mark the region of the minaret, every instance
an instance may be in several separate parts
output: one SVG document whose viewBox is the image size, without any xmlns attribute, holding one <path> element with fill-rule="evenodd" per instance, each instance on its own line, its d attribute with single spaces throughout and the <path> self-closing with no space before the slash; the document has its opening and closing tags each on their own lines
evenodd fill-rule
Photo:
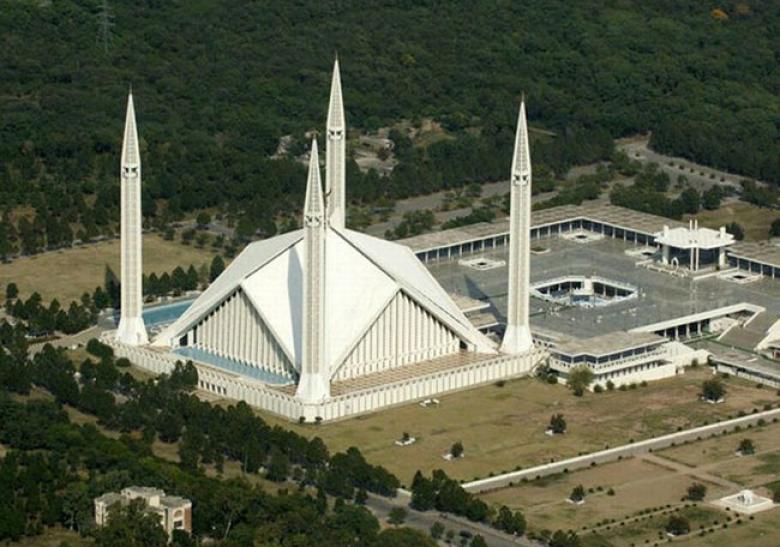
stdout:
<svg viewBox="0 0 780 547">
<path fill-rule="evenodd" d="M 340 229 L 345 227 L 346 206 L 345 181 L 346 130 L 338 58 L 334 63 L 327 121 L 326 168 L 326 193 L 328 201 L 328 209 L 331 226 Z"/>
<path fill-rule="evenodd" d="M 300 367 L 300 377 L 296 396 L 305 403 L 318 403 L 330 396 L 330 392 L 325 360 L 325 319 L 324 315 L 325 299 L 325 261 L 327 226 L 327 215 L 322 192 L 318 159 L 317 142 L 315 138 L 312 145 L 304 209 L 303 229 L 304 233 L 303 244 L 304 259 L 303 264 L 302 355 Z"/>
<path fill-rule="evenodd" d="M 530 238 L 531 196 L 531 181 L 532 177 L 528 135 L 524 99 L 520 106 L 511 175 L 509 254 L 508 297 L 507 324 L 501 348 L 504 353 L 517 354 L 530 350 L 533 344 L 529 326 Z"/>
<path fill-rule="evenodd" d="M 148 338 L 142 315 L 142 233 L 141 194 L 141 163 L 132 92 L 128 96 L 128 100 L 122 153 L 120 178 L 121 193 L 121 315 L 116 338 L 122 343 L 134 346 L 148 344 Z"/>
</svg>

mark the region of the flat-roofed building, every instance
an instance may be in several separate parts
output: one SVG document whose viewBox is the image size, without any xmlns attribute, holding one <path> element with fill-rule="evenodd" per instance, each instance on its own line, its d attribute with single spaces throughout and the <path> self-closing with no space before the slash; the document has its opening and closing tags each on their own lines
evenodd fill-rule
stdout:
<svg viewBox="0 0 780 547">
<path fill-rule="evenodd" d="M 550 348 L 549 368 L 558 374 L 559 381 L 567 384 L 569 375 L 573 369 L 583 366 L 591 370 L 593 377 L 590 389 L 598 385 L 605 388 L 610 381 L 615 387 L 645 381 L 652 381 L 674 376 L 685 366 L 696 360 L 706 360 L 706 352 L 697 351 L 677 342 L 670 342 L 657 334 L 618 331 L 582 340 L 570 340 L 556 345 Z"/>
<path fill-rule="evenodd" d="M 146 511 L 157 515 L 164 530 L 171 539 L 175 530 L 181 530 L 191 534 L 192 528 L 192 504 L 190 500 L 177 496 L 168 496 L 163 490 L 151 487 L 132 486 L 122 489 L 120 493 L 110 492 L 102 495 L 94 499 L 95 513 L 95 521 L 98 526 L 103 526 L 107 524 L 113 507 L 120 506 L 125 506 L 135 500 L 141 500 Z"/>
<path fill-rule="evenodd" d="M 666 225 L 655 237 L 656 242 L 661 245 L 662 253 L 661 261 L 665 265 L 687 267 L 692 273 L 707 268 L 722 267 L 726 265 L 726 248 L 735 242 L 734 236 L 728 233 L 724 226 L 717 230 L 706 228 L 699 228 L 698 221 L 691 220 L 688 227 L 670 228 Z"/>
</svg>

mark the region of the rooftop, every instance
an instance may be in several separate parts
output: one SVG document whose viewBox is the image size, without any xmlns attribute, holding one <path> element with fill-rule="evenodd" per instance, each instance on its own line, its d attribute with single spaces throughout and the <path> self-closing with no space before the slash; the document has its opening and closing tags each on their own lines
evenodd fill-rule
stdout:
<svg viewBox="0 0 780 547">
<path fill-rule="evenodd" d="M 767 264 L 780 268 L 780 243 L 773 241 L 762 241 L 760 242 L 738 242 L 729 248 L 729 253 L 734 256 Z"/>
<path fill-rule="evenodd" d="M 652 333 L 631 333 L 623 331 L 616 331 L 587 339 L 576 339 L 563 342 L 555 347 L 554 352 L 569 355 L 582 355 L 603 356 L 641 347 L 658 344 L 665 342 L 664 338 Z"/>
<path fill-rule="evenodd" d="M 590 202 L 580 205 L 564 205 L 532 212 L 531 227 L 536 228 L 569 220 L 583 219 L 610 224 L 617 227 L 652 235 L 663 230 L 664 226 L 669 226 L 674 228 L 683 227 L 683 223 L 663 217 L 608 204 Z M 399 241 L 417 252 L 473 241 L 496 235 L 506 234 L 509 230 L 509 220 L 507 216 L 492 223 L 479 223 L 461 227 L 418 235 Z"/>
<path fill-rule="evenodd" d="M 696 224 L 692 224 L 687 227 L 681 227 L 671 228 L 666 226 L 656 234 L 656 241 L 672 247 L 688 249 L 692 248 L 707 249 L 711 249 L 723 247 L 733 244 L 735 240 L 733 235 L 729 234 L 725 229 L 715 230 L 708 228 L 699 228 Z"/>
<path fill-rule="evenodd" d="M 612 304 L 607 308 L 562 307 L 558 304 L 531 297 L 530 304 L 532 331 L 537 332 L 541 329 L 563 334 L 565 338 L 586 338 L 620 330 L 626 331 L 694 314 L 702 314 L 728 306 L 740 306 L 750 311 L 744 303 L 764 308 L 770 313 L 780 315 L 780 282 L 766 278 L 747 284 L 734 283 L 714 276 L 696 281 L 636 266 L 637 257 L 626 253 L 638 248 L 633 243 L 611 238 L 605 238 L 585 245 L 554 237 L 540 240 L 538 244 L 546 248 L 549 252 L 531 255 L 531 283 L 567 276 L 603 276 L 620 283 L 627 283 L 638 288 L 638 297 Z M 448 292 L 464 294 L 491 303 L 499 320 L 503 322 L 507 303 L 507 289 L 506 268 L 479 271 L 460 265 L 456 259 L 427 264 L 429 269 Z M 495 259 L 506 259 L 507 249 L 502 247 L 481 253 Z"/>
</svg>

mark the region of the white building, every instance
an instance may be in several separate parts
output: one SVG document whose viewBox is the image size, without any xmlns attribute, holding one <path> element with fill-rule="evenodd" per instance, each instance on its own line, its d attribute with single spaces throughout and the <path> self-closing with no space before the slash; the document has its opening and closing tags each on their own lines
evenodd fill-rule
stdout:
<svg viewBox="0 0 780 547">
<path fill-rule="evenodd" d="M 735 242 L 734 236 L 728 233 L 724 226 L 717 230 L 706 228 L 699 228 L 698 221 L 691 220 L 688 227 L 679 227 L 671 229 L 667 226 L 660 232 L 655 235 L 656 243 L 661 246 L 662 254 L 661 260 L 663 264 L 673 267 L 687 267 L 692 273 L 702 269 L 726 266 L 726 248 Z"/>
<path fill-rule="evenodd" d="M 599 384 L 604 389 L 609 381 L 616 387 L 646 381 L 652 381 L 674 376 L 696 360 L 702 364 L 706 363 L 707 352 L 700 350 L 694 350 L 679 342 L 669 341 L 655 333 L 626 332 L 618 331 L 604 335 L 582 340 L 572 340 L 558 344 L 550 349 L 549 367 L 558 374 L 559 381 L 566 383 L 572 370 L 579 367 L 587 367 L 594 374 L 590 389 Z"/>
<path fill-rule="evenodd" d="M 124 506 L 135 500 L 142 500 L 145 511 L 157 515 L 163 529 L 171 539 L 174 530 L 181 530 L 188 533 L 192 533 L 192 504 L 190 500 L 176 496 L 168 496 L 160 488 L 131 486 L 123 489 L 120 493 L 110 492 L 102 495 L 94 499 L 95 513 L 95 521 L 98 526 L 107 525 L 112 508 L 118 505 Z"/>
<path fill-rule="evenodd" d="M 336 63 L 329 106 L 326 160 L 326 192 L 322 188 L 316 139 L 312 144 L 302 229 L 248 245 L 182 316 L 160 333 L 151 347 L 134 347 L 120 338 L 112 342 L 117 353 L 154 372 L 169 372 L 176 360 L 193 359 L 199 371 L 199 387 L 220 395 L 241 400 L 295 420 L 329 420 L 527 373 L 542 356 L 534 350 L 528 328 L 528 225 L 530 217 L 530 160 L 524 106 L 521 106 L 512 172 L 512 241 L 509 287 L 511 315 L 502 354 L 491 340 L 479 332 L 408 247 L 345 228 L 344 148 L 345 126 L 340 79 Z"/>
</svg>

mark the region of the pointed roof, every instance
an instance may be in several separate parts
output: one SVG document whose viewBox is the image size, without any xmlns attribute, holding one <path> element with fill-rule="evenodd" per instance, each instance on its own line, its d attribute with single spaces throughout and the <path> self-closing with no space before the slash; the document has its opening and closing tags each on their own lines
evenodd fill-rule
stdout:
<svg viewBox="0 0 780 547">
<path fill-rule="evenodd" d="M 122 166 L 140 166 L 140 156 L 137 130 L 133 100 L 132 89 L 128 94 L 128 101 L 127 105 L 126 118 L 121 159 Z"/>
<path fill-rule="evenodd" d="M 530 177 L 531 173 L 531 166 L 528 131 L 526 117 L 525 102 L 523 98 L 521 102 L 518 119 L 512 166 L 512 177 L 526 175 Z"/>
<path fill-rule="evenodd" d="M 340 72 L 338 58 L 335 59 L 333 71 L 328 114 L 327 119 L 327 128 L 345 130 L 345 120 L 341 84 Z"/>
<path fill-rule="evenodd" d="M 333 373 L 398 291 L 404 292 L 462 339 L 474 344 L 478 351 L 491 353 L 495 350 L 489 340 L 476 330 L 430 273 L 407 247 L 349 230 L 330 229 L 326 231 L 325 284 L 325 323 L 339 327 L 327 330 L 325 362 L 328 373 Z M 250 244 L 178 320 L 163 331 L 154 343 L 164 346 L 175 340 L 238 288 L 242 289 L 292 362 L 300 363 L 302 355 L 304 250 L 303 230 L 290 233 Z"/>
<path fill-rule="evenodd" d="M 304 221 L 306 222 L 310 218 L 321 218 L 324 214 L 324 204 L 319 167 L 318 148 L 316 137 L 312 142 L 305 200 L 304 207 Z"/>
</svg>

